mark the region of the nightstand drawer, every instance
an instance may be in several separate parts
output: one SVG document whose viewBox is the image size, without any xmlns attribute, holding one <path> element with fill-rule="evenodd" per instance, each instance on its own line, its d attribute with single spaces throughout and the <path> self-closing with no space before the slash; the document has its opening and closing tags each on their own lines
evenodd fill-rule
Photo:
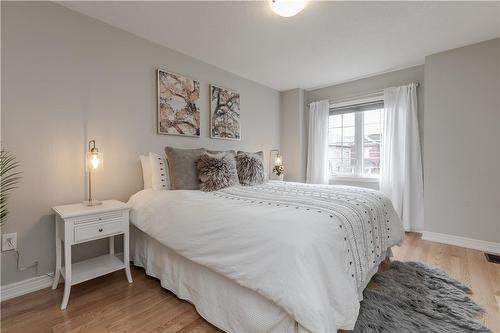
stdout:
<svg viewBox="0 0 500 333">
<path fill-rule="evenodd" d="M 81 226 L 75 227 L 74 232 L 74 242 L 79 242 L 107 236 L 124 232 L 124 226 L 125 224 L 123 220 L 119 220 L 114 222 L 98 223 L 88 224 Z"/>
<path fill-rule="evenodd" d="M 103 222 L 109 222 L 114 221 L 123 217 L 123 211 L 118 211 L 114 212 L 102 213 L 98 214 L 85 216 L 75 218 L 74 223 L 75 225 L 80 224 L 86 223 Z"/>
</svg>

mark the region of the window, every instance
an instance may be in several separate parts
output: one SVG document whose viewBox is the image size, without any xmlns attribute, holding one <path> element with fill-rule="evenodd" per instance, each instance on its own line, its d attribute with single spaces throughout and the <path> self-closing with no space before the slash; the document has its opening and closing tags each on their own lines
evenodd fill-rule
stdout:
<svg viewBox="0 0 500 333">
<path fill-rule="evenodd" d="M 383 117 L 384 113 L 383 102 L 378 101 L 368 103 L 334 107 L 331 110 L 329 120 L 329 145 L 328 158 L 330 177 L 357 177 L 378 178 L 380 173 L 380 161 L 381 139 L 383 132 Z"/>
</svg>

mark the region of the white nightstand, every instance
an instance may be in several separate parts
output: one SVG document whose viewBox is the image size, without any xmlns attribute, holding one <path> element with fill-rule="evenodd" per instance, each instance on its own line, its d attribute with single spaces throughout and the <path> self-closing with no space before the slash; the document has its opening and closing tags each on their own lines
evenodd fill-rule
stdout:
<svg viewBox="0 0 500 333">
<path fill-rule="evenodd" d="M 81 203 L 54 207 L 52 208 L 56 215 L 56 269 L 52 289 L 56 289 L 61 274 L 65 281 L 64 295 L 61 305 L 61 310 L 66 309 L 69 298 L 71 286 L 124 268 L 128 282 L 132 284 L 129 261 L 129 206 L 122 202 L 114 200 L 105 200 L 98 206 L 86 206 Z M 109 254 L 71 264 L 71 246 L 76 244 L 109 237 Z M 123 261 L 116 257 L 114 253 L 114 236 L 123 234 Z M 65 266 L 61 267 L 62 241 L 64 245 L 64 258 Z"/>
</svg>

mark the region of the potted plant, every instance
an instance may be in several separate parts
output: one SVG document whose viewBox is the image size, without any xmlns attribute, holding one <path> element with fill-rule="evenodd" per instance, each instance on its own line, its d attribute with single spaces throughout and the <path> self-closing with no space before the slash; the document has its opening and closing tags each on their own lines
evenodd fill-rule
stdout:
<svg viewBox="0 0 500 333">
<path fill-rule="evenodd" d="M 19 167 L 19 163 L 11 153 L 1 148 L 0 153 L 0 226 L 4 224 L 6 220 L 8 214 L 7 201 L 9 197 L 12 192 L 17 186 L 21 178 L 21 172 L 17 171 Z"/>
<path fill-rule="evenodd" d="M 273 167 L 272 172 L 278 176 L 281 181 L 283 181 L 285 168 L 284 168 L 283 164 L 279 163 L 281 164 L 277 164 Z"/>
</svg>

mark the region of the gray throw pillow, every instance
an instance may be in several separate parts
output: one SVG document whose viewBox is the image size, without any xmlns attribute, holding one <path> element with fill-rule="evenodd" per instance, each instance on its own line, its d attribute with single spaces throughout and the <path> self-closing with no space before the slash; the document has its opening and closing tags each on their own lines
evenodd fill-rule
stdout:
<svg viewBox="0 0 500 333">
<path fill-rule="evenodd" d="M 215 191 L 227 187 L 235 185 L 238 181 L 238 178 L 234 154 L 211 154 L 205 153 L 198 159 L 197 163 L 198 177 L 201 182 L 200 189 L 203 191 Z"/>
<path fill-rule="evenodd" d="M 206 149 L 206 152 L 213 155 L 220 154 L 231 154 L 236 155 L 236 151 L 235 150 L 219 151 Z"/>
<path fill-rule="evenodd" d="M 165 151 L 167 158 L 171 183 L 171 189 L 176 190 L 199 190 L 200 184 L 196 167 L 196 162 L 205 151 L 203 148 L 195 149 L 179 149 L 166 146 Z"/>
<path fill-rule="evenodd" d="M 263 162 L 263 152 L 251 153 L 240 151 L 237 152 L 236 159 L 236 163 L 238 176 L 240 184 L 245 185 L 255 185 L 263 183 L 265 178 L 265 174 Z"/>
</svg>

